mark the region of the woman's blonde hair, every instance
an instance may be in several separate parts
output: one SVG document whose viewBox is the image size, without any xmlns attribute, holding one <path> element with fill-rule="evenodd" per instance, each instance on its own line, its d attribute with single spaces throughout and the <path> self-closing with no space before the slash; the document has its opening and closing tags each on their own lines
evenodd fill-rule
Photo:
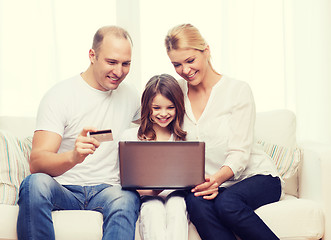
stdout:
<svg viewBox="0 0 331 240">
<path fill-rule="evenodd" d="M 173 50 L 186 49 L 192 49 L 200 51 L 200 52 L 204 52 L 208 46 L 207 42 L 205 40 L 202 36 L 199 30 L 191 24 L 183 24 L 179 25 L 174 27 L 175 28 L 170 29 L 165 39 L 165 45 L 167 52 L 169 52 Z M 208 61 L 208 62 L 213 71 L 217 74 L 218 74 L 214 69 L 211 64 L 210 56 L 209 54 Z"/>
<path fill-rule="evenodd" d="M 168 33 L 165 40 L 165 44 L 167 51 L 168 52 L 172 50 L 185 49 L 194 49 L 203 52 L 207 46 L 207 44 L 197 28 L 190 24 L 184 24 L 173 27 Z"/>
</svg>

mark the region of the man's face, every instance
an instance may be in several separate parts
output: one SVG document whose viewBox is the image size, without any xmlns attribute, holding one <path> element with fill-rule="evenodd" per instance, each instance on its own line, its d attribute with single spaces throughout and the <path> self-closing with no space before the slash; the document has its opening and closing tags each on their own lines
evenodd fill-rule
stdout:
<svg viewBox="0 0 331 240">
<path fill-rule="evenodd" d="M 113 35 L 106 35 L 103 40 L 103 41 L 96 56 L 95 50 L 91 49 L 90 52 L 90 58 L 92 66 L 94 79 L 91 86 L 97 89 L 103 91 L 115 90 L 128 74 L 130 69 L 131 59 L 131 45 L 128 39 L 120 38 Z"/>
</svg>

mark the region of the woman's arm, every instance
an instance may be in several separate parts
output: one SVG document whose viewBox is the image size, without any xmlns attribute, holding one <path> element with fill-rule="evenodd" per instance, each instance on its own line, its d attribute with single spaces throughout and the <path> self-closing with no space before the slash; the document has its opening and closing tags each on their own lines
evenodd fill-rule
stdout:
<svg viewBox="0 0 331 240">
<path fill-rule="evenodd" d="M 250 87 L 246 84 L 242 84 L 239 88 L 233 89 L 229 89 L 229 91 L 236 92 L 233 99 L 230 100 L 234 102 L 231 112 L 231 117 L 228 122 L 229 132 L 227 143 L 227 148 L 224 153 L 226 157 L 224 164 L 218 171 L 211 176 L 206 177 L 205 183 L 199 185 L 192 189 L 196 196 L 204 196 L 205 199 L 214 199 L 218 194 L 218 187 L 231 178 L 238 179 L 246 168 L 249 161 L 252 145 L 254 140 L 255 110 L 255 105 L 253 96 Z"/>
</svg>

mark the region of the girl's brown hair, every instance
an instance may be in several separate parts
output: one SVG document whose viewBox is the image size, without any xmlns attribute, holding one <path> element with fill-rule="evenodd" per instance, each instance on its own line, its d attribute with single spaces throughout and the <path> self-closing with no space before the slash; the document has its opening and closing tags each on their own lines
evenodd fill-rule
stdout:
<svg viewBox="0 0 331 240">
<path fill-rule="evenodd" d="M 170 100 L 174 105 L 176 110 L 176 114 L 175 118 L 168 126 L 169 131 L 174 135 L 175 140 L 186 140 L 186 133 L 181 127 L 183 122 L 185 111 L 184 102 L 184 98 L 183 93 L 176 79 L 170 75 L 166 74 L 158 75 L 152 77 L 147 83 L 141 99 L 141 123 L 138 132 L 138 138 L 141 140 L 156 140 L 156 134 L 153 128 L 153 122 L 149 119 L 151 119 L 152 109 L 152 102 L 154 98 L 158 93 Z"/>
</svg>

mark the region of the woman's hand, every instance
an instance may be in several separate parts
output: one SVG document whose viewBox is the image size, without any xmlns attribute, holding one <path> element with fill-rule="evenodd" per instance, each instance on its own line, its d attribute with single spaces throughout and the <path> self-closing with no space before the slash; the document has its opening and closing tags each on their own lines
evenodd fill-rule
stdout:
<svg viewBox="0 0 331 240">
<path fill-rule="evenodd" d="M 223 183 L 229 179 L 234 176 L 233 172 L 230 167 L 226 166 L 222 166 L 218 172 L 211 176 L 206 176 L 205 181 L 205 182 L 197 186 L 191 190 L 194 194 L 196 196 L 203 196 L 203 198 L 207 200 L 211 200 L 215 198 L 218 194 L 218 187 Z"/>
<path fill-rule="evenodd" d="M 219 184 L 216 181 L 214 177 L 212 177 L 206 176 L 205 181 L 205 182 L 197 186 L 191 190 L 194 194 L 196 196 L 203 196 L 203 198 L 207 200 L 211 200 L 215 198 L 218 194 L 218 188 Z"/>
</svg>

